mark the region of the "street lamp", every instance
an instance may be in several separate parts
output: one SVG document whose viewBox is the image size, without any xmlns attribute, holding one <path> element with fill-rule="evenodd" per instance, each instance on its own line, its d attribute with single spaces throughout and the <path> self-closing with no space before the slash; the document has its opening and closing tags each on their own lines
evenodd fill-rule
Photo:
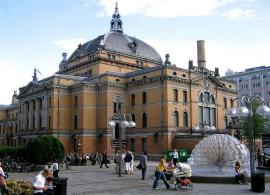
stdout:
<svg viewBox="0 0 270 195">
<path fill-rule="evenodd" d="M 241 99 L 237 98 L 236 98 L 232 101 L 239 100 L 241 101 L 238 103 L 241 103 L 246 106 L 241 106 L 237 108 L 232 108 L 229 110 L 227 114 L 232 117 L 236 117 L 241 118 L 247 117 L 248 123 L 249 136 L 248 138 L 250 154 L 250 168 L 251 180 L 251 184 L 255 183 L 255 179 L 251 179 L 256 176 L 255 175 L 255 171 L 254 158 L 255 154 L 254 153 L 254 140 L 253 119 L 252 104 L 252 100 L 258 99 L 260 104 L 256 109 L 256 113 L 263 116 L 269 116 L 270 114 L 270 108 L 264 105 L 264 100 L 259 96 L 248 97 L 243 95 Z M 252 185 L 251 186 L 253 191 L 256 191 L 255 186 L 256 185 Z"/>
<path fill-rule="evenodd" d="M 216 129 L 216 127 L 212 124 L 213 125 L 209 125 L 209 122 L 205 121 L 201 122 L 203 121 L 199 121 L 198 125 L 196 127 L 195 125 L 194 131 L 197 132 L 195 131 L 199 132 L 203 132 L 203 135 L 206 136 L 207 132 L 215 131 Z"/>
<path fill-rule="evenodd" d="M 129 127 L 132 128 L 136 127 L 136 124 L 133 120 L 132 122 L 132 118 L 130 114 L 123 114 L 119 112 L 113 114 L 108 122 L 108 127 L 113 129 L 116 125 L 117 124 L 119 124 L 119 130 L 122 129 L 119 132 L 119 143 L 118 141 L 120 151 L 122 150 L 123 142 L 123 133 L 124 129 Z M 119 178 L 122 174 L 122 159 L 120 152 L 117 160 L 118 172 Z"/>
</svg>

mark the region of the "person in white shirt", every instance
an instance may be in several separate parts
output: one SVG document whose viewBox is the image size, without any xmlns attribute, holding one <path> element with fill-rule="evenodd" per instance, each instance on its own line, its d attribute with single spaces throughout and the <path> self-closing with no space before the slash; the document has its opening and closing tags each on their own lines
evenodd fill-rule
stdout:
<svg viewBox="0 0 270 195">
<path fill-rule="evenodd" d="M 5 178 L 6 180 L 6 175 L 2 167 L 2 163 L 0 161 L 0 174 L 2 174 Z"/>
<path fill-rule="evenodd" d="M 134 156 L 132 152 L 130 150 L 130 153 L 132 157 L 131 164 L 130 162 L 131 169 L 130 170 L 130 174 L 133 174 L 134 168 L 133 169 L 134 165 Z"/>
<path fill-rule="evenodd" d="M 35 177 L 32 183 L 33 187 L 33 194 L 36 195 L 43 195 L 47 194 L 46 191 L 48 188 L 49 187 L 45 185 L 46 179 L 51 173 L 49 169 L 43 169 L 45 170 L 41 172 L 37 175 Z"/>
<path fill-rule="evenodd" d="M 179 157 L 178 154 L 177 149 L 174 149 L 174 153 L 173 151 L 172 156 L 174 165 L 175 167 L 178 162 Z"/>
</svg>

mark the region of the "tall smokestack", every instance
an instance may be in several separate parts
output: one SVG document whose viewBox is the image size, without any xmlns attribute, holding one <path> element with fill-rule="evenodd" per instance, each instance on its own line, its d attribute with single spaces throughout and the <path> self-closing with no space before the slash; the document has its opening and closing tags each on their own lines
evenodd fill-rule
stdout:
<svg viewBox="0 0 270 195">
<path fill-rule="evenodd" d="M 67 53 L 62 53 L 62 61 L 65 62 L 66 62 L 67 58 Z"/>
<path fill-rule="evenodd" d="M 201 68 L 206 68 L 206 64 L 205 53 L 205 44 L 204 40 L 198 40 L 197 43 L 197 53 L 198 67 Z"/>
</svg>

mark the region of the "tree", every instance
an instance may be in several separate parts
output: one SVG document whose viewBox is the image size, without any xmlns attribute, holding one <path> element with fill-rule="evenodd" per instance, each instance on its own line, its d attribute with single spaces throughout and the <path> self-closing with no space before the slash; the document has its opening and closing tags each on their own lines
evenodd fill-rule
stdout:
<svg viewBox="0 0 270 195">
<path fill-rule="evenodd" d="M 52 136 L 40 136 L 29 142 L 26 147 L 28 152 L 28 157 L 29 161 L 35 164 L 46 164 L 51 161 L 51 160 L 56 159 L 60 161 L 63 160 L 64 156 L 65 153 L 63 144 L 56 138 Z"/>
<path fill-rule="evenodd" d="M 256 110 L 259 105 L 260 107 L 260 101 L 256 99 L 254 99 L 251 101 L 251 105 L 253 116 L 252 118 L 253 122 L 253 131 L 254 139 L 260 138 L 269 131 L 269 127 L 268 129 L 267 124 L 269 121 L 269 119 L 267 118 L 265 118 L 257 113 Z M 244 119 L 243 120 L 243 127 L 241 132 L 244 137 L 247 138 L 248 138 L 250 134 L 249 129 L 249 122 L 247 118 L 246 118 Z"/>
</svg>

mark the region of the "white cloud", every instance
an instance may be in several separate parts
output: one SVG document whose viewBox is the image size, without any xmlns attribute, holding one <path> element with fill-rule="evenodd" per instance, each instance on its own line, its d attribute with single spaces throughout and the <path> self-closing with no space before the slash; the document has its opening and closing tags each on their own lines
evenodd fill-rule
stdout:
<svg viewBox="0 0 270 195">
<path fill-rule="evenodd" d="M 53 44 L 59 48 L 62 49 L 69 54 L 73 54 L 71 53 L 77 48 L 80 43 L 82 44 L 88 41 L 87 39 L 83 38 L 73 38 L 71 39 L 61 40 L 53 41 Z"/>
<path fill-rule="evenodd" d="M 202 16 L 209 15 L 215 11 L 218 8 L 227 4 L 231 2 L 238 1 L 236 0 L 178 0 L 135 0 L 137 1 L 131 0 L 118 0 L 119 9 L 120 15 L 128 15 L 139 14 L 147 16 L 158 17 L 168 17 L 191 16 Z M 103 10 L 97 15 L 104 16 L 111 16 L 113 12 L 115 4 L 115 1 L 107 0 L 96 0 L 97 4 L 103 7 Z"/>
<path fill-rule="evenodd" d="M 269 65 L 270 63 L 268 55 L 268 51 L 270 50 L 270 46 L 266 44 L 264 45 L 248 45 L 250 46 L 242 45 L 236 45 L 225 43 L 219 43 L 211 41 L 206 41 L 205 44 L 206 61 L 206 65 L 208 69 L 214 71 L 215 67 L 218 67 L 221 75 L 224 75 L 226 70 L 230 69 L 237 72 L 245 70 L 247 68 L 264 65 Z M 144 40 L 148 43 L 154 47 L 159 52 L 163 59 L 166 53 L 169 53 L 171 57 L 170 58 L 172 64 L 176 64 L 176 66 L 181 68 L 188 69 L 188 60 L 193 60 L 194 65 L 197 65 L 197 56 L 196 41 L 192 40 L 177 41 L 175 40 L 171 41 L 149 40 Z"/>
<path fill-rule="evenodd" d="M 0 89 L 1 93 L 0 100 L 0 104 L 6 104 L 6 105 L 11 103 L 13 92 L 16 89 L 18 93 L 18 88 L 23 86 L 21 85 L 26 85 L 30 80 L 31 82 L 31 74 L 26 74 L 28 68 L 25 68 L 28 66 L 20 66 L 14 62 L 6 60 L 7 59 L 0 59 L 0 67 L 2 71 L 0 71 L 0 83 L 1 81 Z"/>
<path fill-rule="evenodd" d="M 254 10 L 244 9 L 233 9 L 223 14 L 222 16 L 228 18 L 230 20 L 239 20 L 243 19 L 247 20 L 254 19 L 258 19 L 258 17 L 256 15 Z"/>
</svg>

